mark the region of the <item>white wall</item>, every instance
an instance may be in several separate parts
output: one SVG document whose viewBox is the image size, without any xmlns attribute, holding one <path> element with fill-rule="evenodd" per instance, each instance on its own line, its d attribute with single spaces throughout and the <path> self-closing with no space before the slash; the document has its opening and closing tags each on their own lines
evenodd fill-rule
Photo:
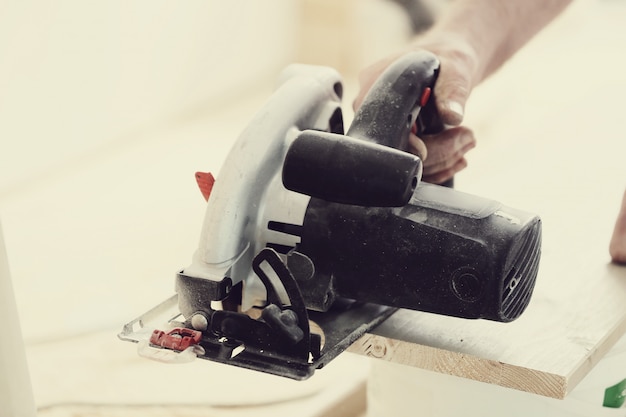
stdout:
<svg viewBox="0 0 626 417">
<path fill-rule="evenodd" d="M 345 4 L 316 0 L 248 0 L 172 2 L 153 0 L 91 2 L 70 0 L 12 2 L 0 0 L 0 143 L 0 220 L 3 224 L 18 306 L 27 343 L 122 324 L 172 293 L 173 273 L 186 265 L 195 249 L 205 206 L 192 177 L 195 170 L 209 170 L 216 174 L 232 143 L 267 98 L 282 67 L 294 61 L 336 66 L 350 80 L 352 70 L 364 65 L 383 42 L 401 42 L 404 33 L 397 23 L 403 16 L 382 0 L 353 0 Z M 356 93 L 346 88 L 346 108 Z M 336 16 L 330 23 L 324 16 Z"/>
<path fill-rule="evenodd" d="M 262 79 L 273 76 L 293 57 L 296 39 L 298 2 L 290 0 L 231 0 L 227 1 L 207 0 L 176 2 L 162 0 L 106 1 L 61 0 L 52 2 L 31 0 L 19 1 L 0 0 L 0 139 L 0 200 L 88 156 L 99 153 L 133 139 L 134 132 L 156 121 L 170 120 L 184 112 L 231 100 Z"/>
</svg>

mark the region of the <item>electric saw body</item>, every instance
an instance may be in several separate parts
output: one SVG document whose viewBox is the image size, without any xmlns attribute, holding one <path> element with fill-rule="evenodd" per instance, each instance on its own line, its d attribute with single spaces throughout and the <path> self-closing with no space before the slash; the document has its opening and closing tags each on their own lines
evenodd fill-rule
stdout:
<svg viewBox="0 0 626 417">
<path fill-rule="evenodd" d="M 190 265 L 176 275 L 176 294 L 167 303 L 126 325 L 119 338 L 141 343 L 146 348 L 185 352 L 207 359 L 297 379 L 305 379 L 401 307 L 462 318 L 509 322 L 520 316 L 530 301 L 538 270 L 541 241 L 541 222 L 538 216 L 447 187 L 421 182 L 422 160 L 407 151 L 409 133 L 415 128 L 418 136 L 443 130 L 432 93 L 439 69 L 437 58 L 428 52 L 416 52 L 400 58 L 387 69 L 369 92 L 345 135 L 341 107 L 342 83 L 338 72 L 326 67 L 292 65 L 283 72 L 277 90 L 236 141 L 215 181 L 211 174 L 196 173 L 198 182 L 208 202 L 198 248 Z M 149 316 L 165 308 L 175 311 L 159 329 L 146 328 Z"/>
</svg>

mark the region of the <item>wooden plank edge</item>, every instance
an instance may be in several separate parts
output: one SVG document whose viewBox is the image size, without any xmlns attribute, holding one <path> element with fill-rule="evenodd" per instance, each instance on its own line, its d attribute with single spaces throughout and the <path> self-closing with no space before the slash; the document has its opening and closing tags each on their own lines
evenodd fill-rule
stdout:
<svg viewBox="0 0 626 417">
<path fill-rule="evenodd" d="M 583 360 L 578 364 L 573 372 L 567 378 L 568 382 L 567 393 L 570 393 L 611 349 L 626 333 L 626 314 L 621 319 L 600 343 L 595 348 L 590 350 Z"/>
<path fill-rule="evenodd" d="M 396 363 L 500 386 L 556 399 L 564 399 L 568 392 L 568 378 L 564 376 L 490 360 L 467 354 L 445 350 L 394 339 L 372 334 L 366 334 L 354 343 L 347 351 L 350 352 Z"/>
</svg>

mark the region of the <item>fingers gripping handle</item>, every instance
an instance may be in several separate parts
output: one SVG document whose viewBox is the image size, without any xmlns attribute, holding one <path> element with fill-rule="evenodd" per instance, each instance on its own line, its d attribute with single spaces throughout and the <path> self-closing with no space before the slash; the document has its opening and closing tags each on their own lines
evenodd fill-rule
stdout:
<svg viewBox="0 0 626 417">
<path fill-rule="evenodd" d="M 434 129 L 423 122 L 433 125 L 437 120 L 431 111 L 427 120 L 420 120 L 420 112 L 427 104 L 437 76 L 439 65 L 437 58 L 430 53 L 422 51 L 405 55 L 390 65 L 372 87 L 357 112 L 346 136 L 337 134 L 308 130 L 301 133 L 294 141 L 287 152 L 283 168 L 283 183 L 287 189 L 330 201 L 346 204 L 370 206 L 403 206 L 409 201 L 421 178 L 422 162 L 418 157 L 407 152 L 409 135 L 413 124 L 417 124 L 419 130 Z"/>
<path fill-rule="evenodd" d="M 374 84 L 364 99 L 363 103 L 356 113 L 346 136 L 362 139 L 386 146 L 406 151 L 411 127 L 418 121 L 418 134 L 423 130 L 431 131 L 438 129 L 436 125 L 440 123 L 432 112 L 429 102 L 434 103 L 429 97 L 433 89 L 439 70 L 439 61 L 433 54 L 426 51 L 418 51 L 404 55 L 389 66 Z M 422 107 L 430 109 L 429 114 L 421 114 Z"/>
</svg>

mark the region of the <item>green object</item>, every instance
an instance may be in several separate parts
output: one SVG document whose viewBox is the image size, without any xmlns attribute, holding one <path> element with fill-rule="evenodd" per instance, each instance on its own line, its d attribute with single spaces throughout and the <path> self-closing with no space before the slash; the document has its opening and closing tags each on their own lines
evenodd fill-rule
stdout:
<svg viewBox="0 0 626 417">
<path fill-rule="evenodd" d="M 620 382 L 610 387 L 606 388 L 604 396 L 603 406 L 613 408 L 620 408 L 624 403 L 626 399 L 626 378 Z"/>
</svg>

